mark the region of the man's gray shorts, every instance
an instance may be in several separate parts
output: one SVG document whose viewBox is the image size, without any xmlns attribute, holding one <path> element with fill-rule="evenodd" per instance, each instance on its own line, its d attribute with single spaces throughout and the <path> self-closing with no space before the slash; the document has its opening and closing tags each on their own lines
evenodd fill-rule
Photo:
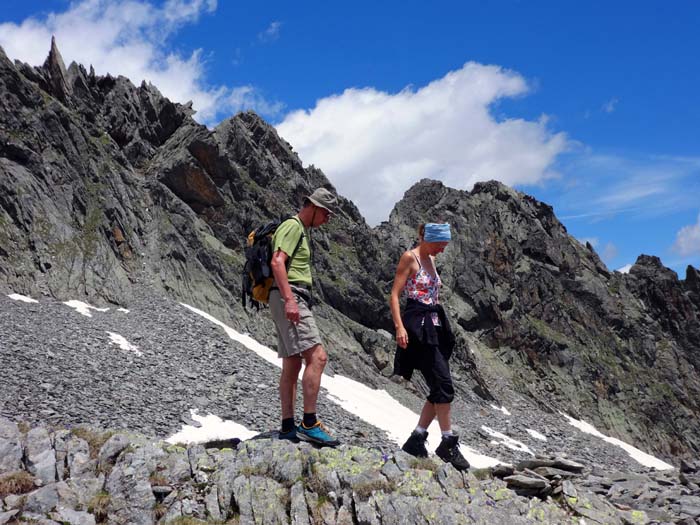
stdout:
<svg viewBox="0 0 700 525">
<path fill-rule="evenodd" d="M 271 289 L 269 300 L 270 312 L 277 328 L 278 344 L 278 356 L 283 358 L 296 355 L 322 342 L 313 314 L 303 297 L 292 284 L 292 290 L 294 294 L 299 308 L 300 322 L 296 325 L 290 322 L 285 316 L 284 303 L 278 289 Z"/>
</svg>

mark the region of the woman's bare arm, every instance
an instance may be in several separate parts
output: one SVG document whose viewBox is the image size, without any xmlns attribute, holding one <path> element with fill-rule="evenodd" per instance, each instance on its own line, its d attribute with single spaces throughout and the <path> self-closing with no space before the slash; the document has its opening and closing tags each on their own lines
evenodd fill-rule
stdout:
<svg viewBox="0 0 700 525">
<path fill-rule="evenodd" d="M 418 270 L 413 268 L 417 264 L 411 252 L 407 250 L 402 256 L 398 264 L 391 292 L 390 301 L 390 308 L 395 328 L 397 344 L 402 348 L 406 348 L 408 344 L 408 336 L 401 319 L 399 299 L 407 280 L 411 274 Z"/>
</svg>

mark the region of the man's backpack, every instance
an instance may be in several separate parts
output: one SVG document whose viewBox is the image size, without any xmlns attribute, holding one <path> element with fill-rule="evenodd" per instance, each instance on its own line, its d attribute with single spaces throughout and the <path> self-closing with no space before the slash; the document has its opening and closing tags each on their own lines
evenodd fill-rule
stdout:
<svg viewBox="0 0 700 525">
<path fill-rule="evenodd" d="M 247 238 L 247 247 L 245 253 L 246 258 L 242 275 L 242 304 L 245 309 L 248 303 L 258 309 L 261 305 L 269 302 L 270 290 L 274 282 L 271 267 L 271 261 L 273 253 L 272 238 L 280 224 L 293 218 L 286 218 L 265 224 L 250 232 Z M 300 247 L 305 235 L 303 231 L 293 252 L 286 262 L 287 269 Z"/>
</svg>

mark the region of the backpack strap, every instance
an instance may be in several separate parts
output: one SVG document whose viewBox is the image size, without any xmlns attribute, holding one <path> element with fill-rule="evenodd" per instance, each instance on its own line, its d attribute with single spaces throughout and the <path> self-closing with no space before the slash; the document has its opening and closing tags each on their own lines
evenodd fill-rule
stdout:
<svg viewBox="0 0 700 525">
<path fill-rule="evenodd" d="M 286 262 L 286 269 L 288 272 L 292 260 L 298 251 L 300 247 L 305 236 L 304 227 L 300 220 L 296 217 L 293 217 L 288 220 L 297 220 L 302 226 L 302 231 L 298 241 L 294 250 Z"/>
<path fill-rule="evenodd" d="M 296 219 L 302 226 L 302 231 L 298 242 L 291 256 L 287 259 L 286 268 L 288 272 L 288 270 L 292 260 L 296 254 L 301 245 L 303 240 L 306 235 L 304 225 L 298 217 L 294 217 L 291 219 Z M 313 304 L 313 291 L 311 288 L 309 291 L 308 303 L 310 308 Z M 311 242 L 309 242 L 309 248 L 311 251 Z M 309 241 L 311 241 L 310 232 L 309 233 Z"/>
</svg>

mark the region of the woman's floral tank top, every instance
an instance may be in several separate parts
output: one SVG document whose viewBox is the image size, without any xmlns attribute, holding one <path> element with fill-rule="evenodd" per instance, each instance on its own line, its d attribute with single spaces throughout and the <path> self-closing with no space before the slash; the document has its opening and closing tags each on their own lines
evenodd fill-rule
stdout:
<svg viewBox="0 0 700 525">
<path fill-rule="evenodd" d="M 413 277 L 407 279 L 405 286 L 405 293 L 407 298 L 415 300 L 428 305 L 434 305 L 439 303 L 439 289 L 441 285 L 441 280 L 435 268 L 435 278 L 422 266 L 419 259 L 413 251 L 411 251 L 419 265 L 419 269 Z M 434 326 L 439 326 L 439 318 L 437 313 L 433 312 L 432 317 Z"/>
</svg>

